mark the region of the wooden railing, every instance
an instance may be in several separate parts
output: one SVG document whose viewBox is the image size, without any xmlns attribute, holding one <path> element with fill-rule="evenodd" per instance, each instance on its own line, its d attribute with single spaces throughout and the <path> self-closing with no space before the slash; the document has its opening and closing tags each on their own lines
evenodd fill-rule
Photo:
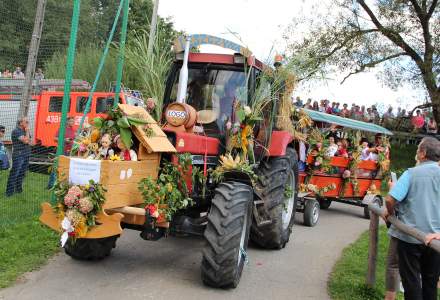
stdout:
<svg viewBox="0 0 440 300">
<path fill-rule="evenodd" d="M 383 208 L 382 208 L 373 203 L 369 204 L 369 208 L 372 213 L 370 215 L 369 240 L 368 259 L 368 266 L 366 282 L 367 286 L 372 287 L 375 285 L 376 277 L 376 269 L 377 261 L 379 229 L 379 216 L 383 214 Z M 423 243 L 425 242 L 426 236 L 427 234 L 419 230 L 409 226 L 400 221 L 394 216 L 389 216 L 387 220 L 396 227 L 400 231 L 413 237 Z M 440 253 L 440 240 L 432 240 L 428 246 Z"/>
</svg>

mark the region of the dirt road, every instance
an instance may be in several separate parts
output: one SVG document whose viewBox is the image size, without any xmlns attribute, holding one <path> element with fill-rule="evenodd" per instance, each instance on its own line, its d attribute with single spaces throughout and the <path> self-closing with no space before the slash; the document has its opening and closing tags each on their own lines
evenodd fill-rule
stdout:
<svg viewBox="0 0 440 300">
<path fill-rule="evenodd" d="M 0 291 L 0 299 L 17 299 L 21 300 L 34 299 L 103 299 L 107 300 L 114 299 L 250 299 L 329 299 L 326 287 L 328 276 L 342 249 L 357 238 L 361 232 L 368 229 L 368 221 L 362 218 L 362 208 L 333 203 L 329 210 L 321 212 L 321 218 L 317 227 L 309 228 L 299 224 L 295 225 L 291 241 L 284 250 L 276 251 L 269 251 L 251 247 L 249 251 L 249 262 L 245 269 L 239 286 L 232 290 L 215 290 L 202 285 L 199 268 L 203 241 L 195 238 L 169 238 L 156 242 L 151 242 L 140 239 L 137 232 L 127 230 L 117 242 L 117 247 L 109 258 L 99 262 L 82 262 L 73 260 L 62 253 L 56 256 L 45 266 L 39 270 L 25 275 L 14 286 Z M 297 213 L 297 220 L 302 220 L 302 213 Z"/>
</svg>

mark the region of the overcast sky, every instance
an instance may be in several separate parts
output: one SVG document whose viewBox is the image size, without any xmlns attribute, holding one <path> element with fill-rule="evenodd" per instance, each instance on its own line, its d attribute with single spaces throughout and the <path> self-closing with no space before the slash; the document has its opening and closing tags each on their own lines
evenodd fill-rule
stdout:
<svg viewBox="0 0 440 300">
<path fill-rule="evenodd" d="M 282 39 L 282 34 L 291 21 L 293 16 L 300 14 L 309 14 L 318 9 L 323 9 L 323 5 L 311 6 L 312 1 L 296 0 L 273 0 L 269 1 L 257 0 L 225 0 L 221 1 L 205 0 L 160 0 L 159 13 L 160 17 L 170 17 L 174 23 L 177 30 L 183 30 L 189 34 L 205 33 L 217 36 L 238 42 L 236 35 L 240 37 L 241 41 L 260 59 L 265 61 L 277 51 L 282 51 L 284 43 Z M 352 76 L 342 85 L 338 84 L 342 78 L 339 73 L 332 76 L 336 80 L 329 80 L 316 84 L 311 87 L 298 87 L 294 95 L 299 95 L 303 98 L 310 97 L 315 100 L 326 98 L 332 101 L 345 102 L 350 103 L 354 102 L 360 105 L 370 105 L 376 103 L 381 104 L 384 108 L 389 105 L 407 107 L 413 107 L 417 102 L 423 103 L 422 95 L 408 87 L 400 88 L 397 92 L 385 87 L 378 81 L 373 73 Z"/>
</svg>

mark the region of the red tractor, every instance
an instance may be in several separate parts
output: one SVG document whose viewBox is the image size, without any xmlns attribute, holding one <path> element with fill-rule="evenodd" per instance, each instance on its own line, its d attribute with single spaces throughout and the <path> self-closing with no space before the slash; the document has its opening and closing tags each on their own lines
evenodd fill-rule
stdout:
<svg viewBox="0 0 440 300">
<path fill-rule="evenodd" d="M 192 182 L 192 197 L 197 203 L 173 221 L 170 228 L 178 232 L 195 233 L 204 236 L 207 242 L 204 249 L 201 269 L 203 283 L 216 287 L 236 287 L 239 282 L 245 260 L 249 238 L 261 247 L 269 249 L 279 249 L 284 248 L 290 237 L 295 216 L 298 180 L 297 154 L 295 141 L 289 132 L 276 129 L 274 123 L 278 108 L 278 101 L 273 101 L 265 107 L 263 114 L 266 118 L 254 127 L 255 147 L 255 162 L 253 166 L 258 179 L 253 182 L 246 173 L 239 172 L 230 172 L 221 183 L 215 184 L 209 175 L 204 188 Z M 250 105 L 256 90 L 261 91 L 260 79 L 266 66 L 252 57 L 246 49 L 227 41 L 209 36 L 192 36 L 192 47 L 207 43 L 234 49 L 236 54 L 220 54 L 190 53 L 185 56 L 187 51 L 178 53 L 170 73 L 164 98 L 164 116 L 165 130 L 178 152 L 192 154 L 192 166 L 203 170 L 215 168 L 219 163 L 219 156 L 224 154 L 226 145 L 225 128 L 227 121 L 234 118 L 234 102 L 241 96 L 242 105 Z M 201 193 L 201 189 L 206 189 L 207 193 Z M 271 90 L 280 96 L 281 92 Z M 270 94 L 271 87 L 266 87 Z"/>
</svg>

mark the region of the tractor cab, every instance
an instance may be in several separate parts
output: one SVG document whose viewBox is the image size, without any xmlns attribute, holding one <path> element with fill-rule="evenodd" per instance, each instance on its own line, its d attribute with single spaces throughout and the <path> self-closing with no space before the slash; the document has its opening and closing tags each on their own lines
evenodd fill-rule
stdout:
<svg viewBox="0 0 440 300">
<path fill-rule="evenodd" d="M 249 105 L 256 87 L 256 83 L 264 65 L 252 56 L 249 50 L 225 40 L 204 35 L 193 35 L 191 39 L 191 48 L 204 44 L 212 44 L 231 49 L 237 53 L 229 54 L 188 53 L 186 61 L 182 38 L 175 41 L 174 47 L 177 52 L 167 82 L 167 86 L 164 97 L 164 106 L 163 121 L 166 125 L 166 131 L 176 133 L 169 135 L 181 137 L 174 142 L 179 152 L 187 151 L 189 147 L 180 147 L 179 143 L 185 145 L 185 140 L 182 136 L 190 136 L 181 133 L 196 134 L 191 136 L 191 144 L 196 147 L 200 142 L 204 145 L 207 141 L 214 144 L 218 144 L 221 152 L 225 145 L 226 125 L 238 122 L 235 114 L 237 105 L 244 106 Z M 179 92 L 179 85 L 185 84 Z M 218 155 L 218 150 L 211 154 Z M 181 78 L 184 73 L 186 78 Z"/>
</svg>

